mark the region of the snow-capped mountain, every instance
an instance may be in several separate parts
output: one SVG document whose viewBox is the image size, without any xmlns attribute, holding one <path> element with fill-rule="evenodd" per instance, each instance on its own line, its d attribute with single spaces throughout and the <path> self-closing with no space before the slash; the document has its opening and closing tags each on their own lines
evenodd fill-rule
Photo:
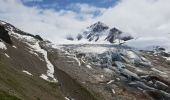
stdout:
<svg viewBox="0 0 170 100">
<path fill-rule="evenodd" d="M 132 48 L 126 45 L 106 44 L 66 44 L 62 45 L 54 44 L 44 39 L 37 35 L 33 35 L 20 30 L 14 26 L 6 22 L 0 21 L 0 98 L 9 98 L 9 100 L 137 100 L 170 100 L 170 72 L 169 68 L 170 64 L 170 53 L 165 48 L 157 47 L 153 50 L 149 51 L 145 50 L 140 51 Z M 79 36 L 78 40 L 81 41 L 83 38 L 89 41 L 95 41 L 97 42 L 101 40 L 112 42 L 116 39 L 120 39 L 124 41 L 129 40 L 128 35 L 115 28 L 110 29 L 109 27 L 100 22 L 90 26 Z"/>
<path fill-rule="evenodd" d="M 127 41 L 133 39 L 133 38 L 130 34 L 123 32 L 116 28 L 109 28 L 109 26 L 108 26 L 103 23 L 99 21 L 99 22 L 96 23 L 86 28 L 83 32 L 78 34 L 77 36 L 77 40 L 81 41 L 81 39 L 86 39 L 90 42 L 107 41 L 111 43 L 113 43 L 118 39 L 123 41 Z M 70 38 L 66 38 L 69 40 L 73 40 L 75 39 L 68 37 Z"/>
</svg>

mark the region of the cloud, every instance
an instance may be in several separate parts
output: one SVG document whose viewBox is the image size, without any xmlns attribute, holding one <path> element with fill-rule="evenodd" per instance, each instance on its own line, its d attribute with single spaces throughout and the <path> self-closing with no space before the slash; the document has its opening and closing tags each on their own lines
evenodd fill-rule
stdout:
<svg viewBox="0 0 170 100">
<path fill-rule="evenodd" d="M 56 11 L 52 9 L 45 9 L 45 10 L 35 7 L 27 7 L 23 5 L 21 1 L 17 0 L 0 0 L 0 17 L 1 19 L 13 24 L 14 25 L 27 32 L 29 32 L 33 34 L 40 34 L 44 37 L 53 41 L 56 41 L 57 39 L 65 37 L 66 34 L 73 34 L 78 33 L 82 29 L 90 24 L 93 16 L 91 14 L 85 15 L 84 14 L 83 20 L 77 19 L 79 18 L 79 14 L 75 12 L 68 10 L 64 10 Z"/>
<path fill-rule="evenodd" d="M 113 27 L 113 26 L 117 27 L 122 30 L 129 33 L 133 34 L 134 37 L 135 35 L 136 40 L 133 40 L 130 44 L 137 47 L 147 47 L 155 45 L 158 45 L 166 47 L 166 46 L 170 47 L 170 45 L 168 45 L 170 41 L 170 35 L 167 33 L 170 33 L 170 7 L 169 5 L 170 1 L 168 0 L 122 0 L 113 7 L 111 7 L 104 12 L 102 16 L 98 17 L 97 21 L 98 20 L 100 20 Z"/>
<path fill-rule="evenodd" d="M 123 30 L 134 34 L 136 36 L 158 36 L 166 34 L 170 32 L 170 7 L 169 5 L 170 1 L 168 0 L 121 0 L 117 5 L 108 9 L 105 12 L 98 20 L 101 20 L 110 25 L 110 26 L 114 26 L 118 27 Z"/>
<path fill-rule="evenodd" d="M 102 14 L 106 9 L 107 8 L 100 8 L 84 3 L 73 3 L 75 4 L 70 4 L 67 8 L 74 11 L 82 14 L 87 14 L 85 15 L 89 14 L 93 14 L 95 16 Z"/>
<path fill-rule="evenodd" d="M 170 0 L 121 0 L 113 6 L 108 8 L 99 8 L 91 5 L 78 3 L 70 5 L 67 9 L 57 11 L 53 9 L 43 9 L 35 7 L 30 7 L 24 6 L 20 0 L 0 0 L 0 19 L 4 20 L 13 24 L 25 31 L 35 34 L 40 34 L 44 37 L 51 40 L 55 41 L 61 38 L 65 37 L 66 34 L 76 34 L 86 27 L 95 22 L 101 21 L 107 24 L 111 27 L 116 27 L 126 32 L 130 33 L 136 37 L 149 38 L 155 39 L 159 37 L 169 38 L 170 28 Z M 95 16 L 96 11 L 101 13 Z M 163 39 L 166 41 L 167 39 Z"/>
</svg>

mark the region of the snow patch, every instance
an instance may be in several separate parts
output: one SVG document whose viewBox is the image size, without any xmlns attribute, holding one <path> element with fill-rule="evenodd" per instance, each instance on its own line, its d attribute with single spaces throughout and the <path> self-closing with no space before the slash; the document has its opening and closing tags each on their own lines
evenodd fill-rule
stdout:
<svg viewBox="0 0 170 100">
<path fill-rule="evenodd" d="M 81 62 L 80 61 L 76 56 L 77 55 L 72 55 L 74 56 L 66 56 L 73 59 L 77 61 L 76 62 L 78 63 L 78 66 L 81 66 Z"/>
<path fill-rule="evenodd" d="M 41 48 L 39 44 L 39 42 L 37 42 L 33 45 L 29 44 L 30 47 L 37 52 L 41 53 L 43 55 L 47 65 L 48 70 L 47 71 L 47 76 L 52 78 L 53 80 L 51 81 L 57 82 L 57 81 L 54 77 L 54 67 L 50 61 L 49 60 L 47 55 L 47 51 Z"/>
<path fill-rule="evenodd" d="M 67 97 L 64 98 L 67 100 L 74 100 L 76 99 L 71 99 Z"/>
<path fill-rule="evenodd" d="M 54 67 L 50 61 L 49 60 L 47 55 L 47 51 L 41 48 L 39 44 L 40 41 L 36 39 L 33 37 L 25 35 L 23 35 L 13 32 L 11 28 L 11 32 L 10 35 L 12 35 L 16 38 L 23 41 L 29 46 L 32 48 L 31 54 L 33 51 L 43 54 L 41 55 L 43 55 L 46 62 L 47 68 L 48 68 L 47 72 L 47 76 L 43 74 L 39 77 L 41 77 L 46 80 L 49 81 L 49 80 L 48 76 L 49 77 L 53 79 L 50 81 L 54 82 L 58 82 L 57 81 L 54 77 Z"/>
<path fill-rule="evenodd" d="M 10 56 L 9 55 L 5 53 L 4 55 L 8 58 L 10 58 Z"/>
<path fill-rule="evenodd" d="M 109 84 L 110 84 L 114 82 L 114 80 L 110 80 L 110 81 L 106 83 Z"/>
<path fill-rule="evenodd" d="M 7 48 L 6 45 L 2 42 L 0 42 L 0 48 L 4 50 L 8 49 Z"/>
<path fill-rule="evenodd" d="M 114 89 L 112 89 L 112 93 L 115 94 L 116 93 Z"/>
<path fill-rule="evenodd" d="M 28 75 L 33 76 L 31 73 L 25 70 L 22 71 L 22 72 L 27 74 Z"/>
<path fill-rule="evenodd" d="M 34 55 L 38 56 L 38 54 L 32 51 L 30 51 L 28 52 Z"/>
<path fill-rule="evenodd" d="M 41 78 L 48 81 L 48 76 L 47 76 L 43 74 L 40 76 Z"/>
<path fill-rule="evenodd" d="M 14 44 L 12 47 L 16 49 L 17 49 L 17 48 Z"/>
<path fill-rule="evenodd" d="M 71 100 L 67 97 L 65 97 L 66 100 Z"/>
<path fill-rule="evenodd" d="M 89 65 L 86 65 L 87 68 L 91 69 L 93 68 Z"/>
<path fill-rule="evenodd" d="M 170 57 L 163 57 L 167 60 L 170 61 Z"/>
</svg>

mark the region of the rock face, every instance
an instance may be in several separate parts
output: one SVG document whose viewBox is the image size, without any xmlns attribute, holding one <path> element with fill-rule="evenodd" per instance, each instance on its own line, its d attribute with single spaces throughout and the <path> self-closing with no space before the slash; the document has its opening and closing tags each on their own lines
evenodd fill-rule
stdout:
<svg viewBox="0 0 170 100">
<path fill-rule="evenodd" d="M 86 28 L 85 31 L 84 31 L 81 33 L 77 35 L 77 40 L 86 39 L 89 41 L 92 41 L 98 43 L 96 42 L 106 41 L 112 43 L 113 43 L 118 39 L 123 41 L 127 41 L 133 39 L 133 38 L 130 34 L 126 33 L 123 32 L 116 28 L 110 28 L 106 25 L 103 23 L 99 21 L 99 22 L 96 23 Z M 69 40 L 71 39 L 66 38 Z"/>
<path fill-rule="evenodd" d="M 99 33 L 105 30 L 109 29 L 109 27 L 101 22 L 98 22 L 94 24 L 87 28 L 90 29 L 91 29 L 91 31 L 95 33 Z"/>
<path fill-rule="evenodd" d="M 118 39 L 120 35 L 121 34 L 123 33 L 119 30 L 115 28 L 111 28 L 113 29 L 110 29 L 109 34 L 106 38 L 105 40 L 110 41 L 108 42 L 113 43 L 115 39 Z"/>
<path fill-rule="evenodd" d="M 9 98 L 12 100 L 14 100 L 10 98 L 15 98 L 17 100 L 137 100 L 170 100 L 170 75 L 169 64 L 166 62 L 170 59 L 164 55 L 162 55 L 162 52 L 169 54 L 165 49 L 161 48 L 154 51 L 137 51 L 132 48 L 125 45 L 98 44 L 66 45 L 56 45 L 44 40 L 39 36 L 32 35 L 28 33 L 21 31 L 10 24 L 3 22 L 1 31 L 3 30 L 0 34 L 11 33 L 6 37 L 9 37 L 13 45 L 7 43 L 3 36 L 5 35 L 0 35 L 1 40 L 1 44 L 5 45 L 7 49 L 0 48 L 0 97 L 5 98 Z M 89 38 L 95 37 L 93 41 L 95 40 L 97 36 L 96 34 L 100 34 L 98 42 L 101 38 L 101 34 L 104 34 L 109 28 L 100 22 L 96 24 L 89 27 L 95 33 L 90 33 Z M 104 39 L 111 42 L 118 36 L 123 33 L 119 29 L 114 28 L 109 30 L 109 34 Z M 84 34 L 78 39 L 84 38 Z M 89 34 L 85 34 L 88 36 Z"/>
<path fill-rule="evenodd" d="M 100 22 L 98 22 L 94 24 L 87 28 L 87 29 L 88 30 L 83 32 L 83 36 L 87 39 L 89 40 L 87 41 L 98 41 L 101 35 L 103 35 L 105 31 L 109 29 L 109 27 L 104 24 Z"/>
<path fill-rule="evenodd" d="M 7 30 L 5 30 L 5 27 L 0 25 L 0 39 L 1 39 L 7 43 L 10 44 L 12 44 L 12 42 L 9 35 Z"/>
</svg>

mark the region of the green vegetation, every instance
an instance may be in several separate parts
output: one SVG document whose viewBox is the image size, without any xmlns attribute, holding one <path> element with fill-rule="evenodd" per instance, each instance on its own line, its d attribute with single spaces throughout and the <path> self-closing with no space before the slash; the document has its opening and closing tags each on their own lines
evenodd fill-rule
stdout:
<svg viewBox="0 0 170 100">
<path fill-rule="evenodd" d="M 0 100 L 22 100 L 16 97 L 11 95 L 4 91 L 0 91 Z"/>
</svg>

